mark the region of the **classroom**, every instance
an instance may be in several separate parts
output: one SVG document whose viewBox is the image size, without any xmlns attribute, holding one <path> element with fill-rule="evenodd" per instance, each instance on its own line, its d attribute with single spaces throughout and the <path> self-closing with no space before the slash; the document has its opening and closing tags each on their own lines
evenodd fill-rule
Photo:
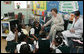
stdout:
<svg viewBox="0 0 84 54">
<path fill-rule="evenodd" d="M 1 53 L 83 53 L 83 1 L 1 1 Z"/>
</svg>

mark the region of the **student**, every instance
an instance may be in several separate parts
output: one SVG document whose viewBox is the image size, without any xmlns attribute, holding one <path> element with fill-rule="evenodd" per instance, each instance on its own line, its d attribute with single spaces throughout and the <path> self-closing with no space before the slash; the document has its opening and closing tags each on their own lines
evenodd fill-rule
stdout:
<svg viewBox="0 0 84 54">
<path fill-rule="evenodd" d="M 33 44 L 34 38 L 33 38 L 30 36 L 29 35 L 27 30 L 26 29 L 25 25 L 23 24 L 22 23 L 21 33 L 22 35 L 20 36 L 24 36 L 25 35 L 27 39 L 27 42 L 31 44 Z"/>
<path fill-rule="evenodd" d="M 34 38 L 36 40 L 38 40 L 40 29 L 41 31 L 41 26 L 38 21 L 35 21 L 34 24 L 30 30 L 29 35 L 30 36 Z"/>
<path fill-rule="evenodd" d="M 51 28 L 48 36 L 47 37 L 48 40 L 50 37 L 51 41 L 54 40 L 56 32 L 59 31 L 64 30 L 64 22 L 62 17 L 63 16 L 57 13 L 57 9 L 55 8 L 54 7 L 51 11 L 52 15 L 52 17 L 47 23 L 42 26 L 42 28 L 43 28 L 51 24 Z"/>
<path fill-rule="evenodd" d="M 33 52 L 33 50 L 32 45 L 27 42 L 27 39 L 25 35 L 23 34 L 21 37 L 21 43 L 17 44 L 16 48 L 15 53 L 27 53 Z M 30 51 L 31 52 L 29 52 L 29 51 Z"/>
<path fill-rule="evenodd" d="M 30 47 L 32 45 L 23 44 L 22 46 L 21 44 L 20 53 L 33 53 Z"/>
<path fill-rule="evenodd" d="M 53 49 L 53 52 L 51 53 L 70 53 L 70 51 L 69 47 L 65 45 L 65 44 L 60 36 L 56 36 L 56 37 L 52 42 L 50 46 L 51 49 Z"/>
<path fill-rule="evenodd" d="M 15 48 L 17 43 L 18 43 L 18 32 L 17 28 L 12 27 L 11 30 L 8 35 L 6 39 L 7 43 L 6 50 L 12 53 L 14 53 Z"/>
<path fill-rule="evenodd" d="M 46 37 L 46 32 L 42 31 L 39 36 L 40 36 L 40 37 L 37 42 L 36 45 L 36 53 L 50 53 L 50 40 L 47 40 Z"/>
<path fill-rule="evenodd" d="M 80 11 L 75 11 L 74 16 L 75 14 L 75 18 L 73 19 L 73 23 L 70 29 L 70 30 L 63 31 L 62 33 L 64 37 L 68 44 L 68 39 L 66 38 L 70 37 L 77 38 L 81 38 L 83 33 L 83 20 L 80 16 Z"/>
</svg>

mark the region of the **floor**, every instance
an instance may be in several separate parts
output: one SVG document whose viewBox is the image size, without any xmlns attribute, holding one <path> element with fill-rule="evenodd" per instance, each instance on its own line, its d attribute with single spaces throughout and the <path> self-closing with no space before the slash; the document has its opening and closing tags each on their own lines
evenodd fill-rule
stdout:
<svg viewBox="0 0 84 54">
<path fill-rule="evenodd" d="M 5 50 L 5 48 L 7 44 L 7 42 L 5 38 L 4 40 L 1 36 L 1 53 L 7 53 Z"/>
</svg>

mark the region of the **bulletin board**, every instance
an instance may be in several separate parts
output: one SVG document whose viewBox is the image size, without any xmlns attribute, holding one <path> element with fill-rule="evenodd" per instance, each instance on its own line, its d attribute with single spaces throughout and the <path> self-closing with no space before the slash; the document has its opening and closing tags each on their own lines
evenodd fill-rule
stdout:
<svg viewBox="0 0 84 54">
<path fill-rule="evenodd" d="M 42 11 L 43 12 L 45 12 L 46 8 L 46 1 L 33 1 L 33 14 L 43 15 Z"/>
<path fill-rule="evenodd" d="M 36 10 L 40 10 L 41 11 L 46 10 L 46 1 L 33 1 L 33 9 Z"/>
<path fill-rule="evenodd" d="M 53 8 L 57 8 L 58 12 L 63 13 L 65 12 L 61 12 L 59 9 L 59 2 L 61 1 L 47 1 L 47 11 L 49 11 Z M 77 7 L 79 10 L 81 15 L 83 15 L 83 1 L 77 1 L 78 3 L 78 7 Z"/>
<path fill-rule="evenodd" d="M 60 1 L 59 4 L 59 11 L 64 12 L 68 12 L 66 13 L 77 11 L 79 8 L 78 2 L 76 1 Z"/>
</svg>

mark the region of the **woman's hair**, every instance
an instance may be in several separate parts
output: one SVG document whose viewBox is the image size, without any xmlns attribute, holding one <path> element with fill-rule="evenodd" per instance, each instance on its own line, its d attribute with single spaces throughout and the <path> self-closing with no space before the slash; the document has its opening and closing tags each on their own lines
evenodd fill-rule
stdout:
<svg viewBox="0 0 84 54">
<path fill-rule="evenodd" d="M 22 46 L 21 44 L 20 53 L 31 53 L 30 46 L 27 44 L 23 44 Z"/>
<path fill-rule="evenodd" d="M 52 11 L 53 10 L 56 14 L 58 12 L 57 9 L 58 8 L 55 8 L 51 9 L 51 13 Z"/>
<path fill-rule="evenodd" d="M 77 16 L 80 16 L 80 11 L 76 11 L 73 13 Z"/>
</svg>

